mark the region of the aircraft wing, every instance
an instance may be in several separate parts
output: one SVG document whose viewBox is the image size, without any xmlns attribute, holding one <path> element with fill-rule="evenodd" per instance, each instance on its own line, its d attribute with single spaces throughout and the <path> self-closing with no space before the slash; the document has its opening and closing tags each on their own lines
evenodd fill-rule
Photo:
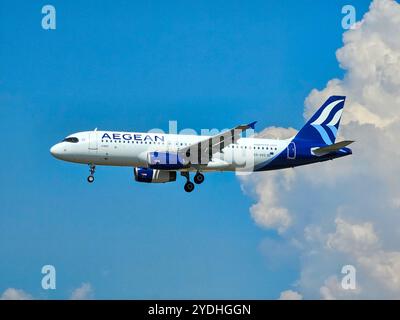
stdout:
<svg viewBox="0 0 400 320">
<path fill-rule="evenodd" d="M 354 142 L 355 141 L 340 141 L 342 142 L 334 143 L 334 144 L 323 147 L 317 148 L 311 151 L 316 155 L 321 155 L 333 152 L 335 152 L 348 145 Z"/>
<path fill-rule="evenodd" d="M 186 157 L 190 157 L 191 154 L 196 154 L 202 157 L 202 163 L 204 163 L 204 158 L 209 160 L 205 162 L 207 162 L 211 160 L 213 154 L 220 152 L 225 146 L 236 143 L 240 139 L 242 132 L 243 132 L 250 128 L 254 129 L 255 127 L 256 121 L 249 124 L 239 125 L 231 129 L 225 131 L 221 133 L 200 141 L 194 144 L 178 149 L 178 153 L 185 155 Z"/>
</svg>

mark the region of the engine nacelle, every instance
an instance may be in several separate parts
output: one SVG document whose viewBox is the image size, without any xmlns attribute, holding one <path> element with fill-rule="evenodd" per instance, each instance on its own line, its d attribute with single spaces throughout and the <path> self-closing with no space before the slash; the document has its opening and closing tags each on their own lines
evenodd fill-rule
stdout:
<svg viewBox="0 0 400 320">
<path fill-rule="evenodd" d="M 134 168 L 134 174 L 135 180 L 139 182 L 152 183 L 164 183 L 169 182 L 176 181 L 176 171 L 165 171 L 149 168 L 142 168 L 138 167 L 140 168 Z"/>
<path fill-rule="evenodd" d="M 149 152 L 147 156 L 148 167 L 155 169 L 168 170 L 176 170 L 184 168 L 190 166 L 188 160 L 183 157 L 179 154 L 170 152 L 159 152 Z"/>
</svg>

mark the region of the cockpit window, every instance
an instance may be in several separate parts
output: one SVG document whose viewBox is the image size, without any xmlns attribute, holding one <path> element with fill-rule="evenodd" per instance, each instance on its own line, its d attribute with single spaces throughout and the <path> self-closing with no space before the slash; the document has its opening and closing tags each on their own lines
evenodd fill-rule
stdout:
<svg viewBox="0 0 400 320">
<path fill-rule="evenodd" d="M 68 137 L 63 140 L 61 141 L 63 142 L 78 143 L 79 141 L 79 139 L 75 137 Z"/>
</svg>

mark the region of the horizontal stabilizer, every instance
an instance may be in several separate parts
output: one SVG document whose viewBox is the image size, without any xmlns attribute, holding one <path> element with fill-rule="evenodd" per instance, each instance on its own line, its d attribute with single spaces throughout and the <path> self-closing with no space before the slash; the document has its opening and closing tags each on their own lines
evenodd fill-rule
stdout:
<svg viewBox="0 0 400 320">
<path fill-rule="evenodd" d="M 312 152 L 316 155 L 320 155 L 338 151 L 339 150 L 354 142 L 355 141 L 351 141 L 347 140 L 348 141 L 343 141 L 336 143 L 323 147 L 318 148 L 313 150 Z"/>
</svg>

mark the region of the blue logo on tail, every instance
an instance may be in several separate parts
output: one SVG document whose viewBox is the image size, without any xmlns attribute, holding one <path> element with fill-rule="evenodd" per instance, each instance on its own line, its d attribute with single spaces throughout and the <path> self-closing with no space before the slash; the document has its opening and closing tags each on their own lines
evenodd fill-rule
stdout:
<svg viewBox="0 0 400 320">
<path fill-rule="evenodd" d="M 310 119 L 306 124 L 298 133 L 295 138 L 295 140 L 307 140 L 319 145 L 330 145 L 334 143 L 336 138 L 343 109 L 346 96 L 331 96 Z"/>
</svg>

